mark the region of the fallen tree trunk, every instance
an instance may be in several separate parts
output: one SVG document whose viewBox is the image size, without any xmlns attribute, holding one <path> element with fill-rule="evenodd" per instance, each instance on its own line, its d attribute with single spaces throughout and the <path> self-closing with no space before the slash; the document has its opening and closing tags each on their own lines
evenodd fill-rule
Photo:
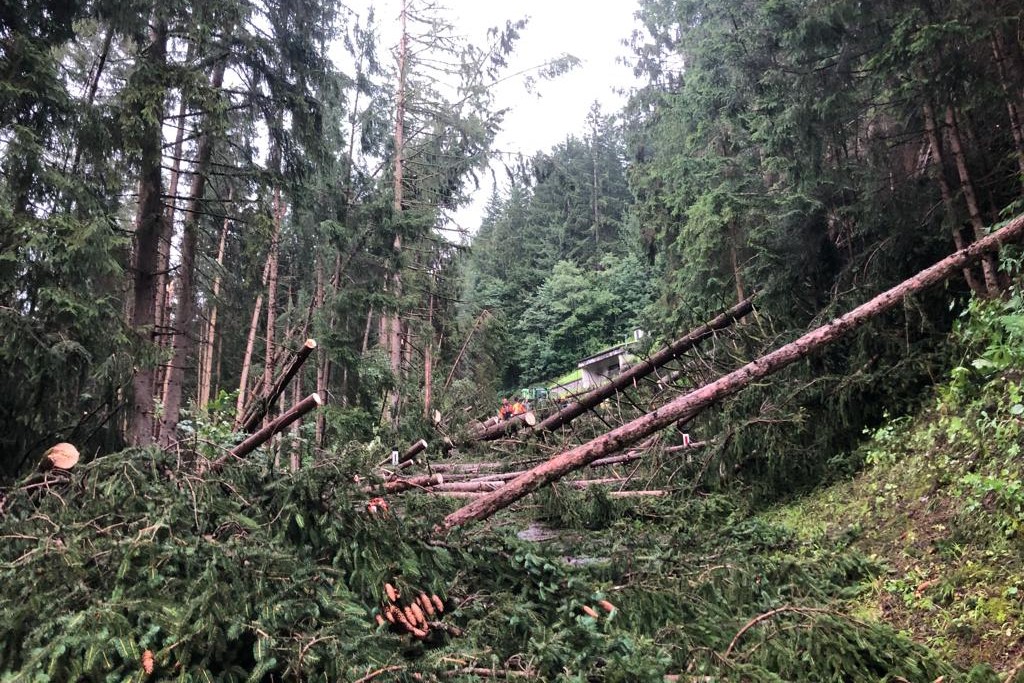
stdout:
<svg viewBox="0 0 1024 683">
<path fill-rule="evenodd" d="M 599 404 L 608 398 L 632 385 L 637 381 L 651 374 L 658 368 L 675 359 L 718 331 L 729 326 L 753 310 L 753 297 L 749 297 L 647 358 L 635 364 L 609 382 L 586 393 L 543 420 L 534 428 L 539 431 L 550 431 L 561 427 Z M 498 425 L 470 433 L 470 440 L 493 440 L 520 428 L 526 420 L 512 419 Z"/>
<path fill-rule="evenodd" d="M 316 340 L 307 339 L 297 353 L 289 367 L 283 372 L 264 395 L 254 401 L 250 408 L 246 411 L 241 428 L 244 432 L 252 432 L 264 418 L 274 403 L 297 373 L 305 361 L 317 346 Z"/>
<path fill-rule="evenodd" d="M 489 481 L 469 482 L 446 482 L 431 486 L 424 491 L 434 493 L 441 492 L 474 492 L 478 493 L 494 491 L 504 485 L 505 482 L 500 480 L 487 480 Z"/>
<path fill-rule="evenodd" d="M 230 457 L 240 458 L 250 453 L 268 440 L 277 433 L 283 430 L 307 413 L 321 405 L 323 401 L 317 393 L 313 393 L 305 398 L 272 422 L 250 436 L 213 463 L 214 467 L 220 467 Z"/>
<path fill-rule="evenodd" d="M 388 481 L 379 486 L 371 485 L 363 488 L 363 492 L 369 494 L 381 492 L 382 489 L 384 493 L 397 493 L 411 489 L 417 488 L 424 489 L 428 487 L 444 483 L 443 477 L 436 475 L 425 475 L 403 479 L 397 479 L 392 481 Z"/>
<path fill-rule="evenodd" d="M 428 446 L 428 442 L 424 439 L 420 439 L 407 449 L 400 457 L 398 463 L 391 463 L 401 468 L 408 466 L 406 463 L 410 463 L 415 456 L 425 450 Z M 383 466 L 392 462 L 390 457 L 381 461 L 377 466 Z"/>
<path fill-rule="evenodd" d="M 562 453 L 532 469 L 495 492 L 488 494 L 448 515 L 443 522 L 444 529 L 486 518 L 535 490 L 554 481 L 611 453 L 620 450 L 641 439 L 682 419 L 691 419 L 708 406 L 739 391 L 752 383 L 804 357 L 856 329 L 872 318 L 900 303 L 905 297 L 944 280 L 1007 242 L 1019 240 L 1024 232 L 1024 215 L 1020 215 L 1000 229 L 942 260 L 858 307 L 772 352 L 753 361 L 713 382 L 675 399 L 652 412 L 579 446 Z"/>
<path fill-rule="evenodd" d="M 625 491 L 616 491 L 608 492 L 608 496 L 612 498 L 643 497 L 661 497 L 669 495 L 669 492 L 665 490 L 629 490 Z"/>
</svg>

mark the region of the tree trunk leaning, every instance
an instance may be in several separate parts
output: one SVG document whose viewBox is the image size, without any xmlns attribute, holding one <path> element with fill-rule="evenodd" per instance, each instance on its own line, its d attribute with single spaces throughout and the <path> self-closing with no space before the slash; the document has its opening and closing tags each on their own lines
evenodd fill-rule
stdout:
<svg viewBox="0 0 1024 683">
<path fill-rule="evenodd" d="M 317 342 L 313 339 L 307 339 L 297 352 L 295 357 L 286 370 L 282 373 L 265 394 L 255 401 L 246 413 L 242 426 L 243 431 L 252 432 L 260 423 L 294 377 L 312 352 L 317 346 Z"/>
<path fill-rule="evenodd" d="M 1020 215 L 995 232 L 942 260 L 858 307 L 786 345 L 706 385 L 679 397 L 654 411 L 575 448 L 558 455 L 527 472 L 500 489 L 484 496 L 448 515 L 443 522 L 443 529 L 449 529 L 476 520 L 484 519 L 513 503 L 531 492 L 634 442 L 682 419 L 690 419 L 712 404 L 739 391 L 752 383 L 789 365 L 853 331 L 874 317 L 896 306 L 907 296 L 944 280 L 965 266 L 996 250 L 1005 243 L 1020 240 L 1024 232 L 1024 215 Z"/>
<path fill-rule="evenodd" d="M 272 422 L 247 438 L 231 450 L 228 455 L 222 457 L 215 461 L 214 466 L 221 466 L 230 457 L 240 458 L 250 453 L 278 433 L 303 416 L 324 403 L 318 394 L 312 393 Z"/>
<path fill-rule="evenodd" d="M 718 331 L 728 327 L 753 310 L 753 297 L 748 297 L 703 325 L 693 330 L 648 358 L 635 364 L 609 382 L 585 394 L 540 422 L 535 428 L 540 431 L 549 431 L 559 428 L 586 412 L 613 395 L 632 385 L 636 381 L 653 373 L 656 369 L 677 358 Z M 490 440 L 498 438 L 521 427 L 524 420 L 514 418 L 494 426 L 475 431 L 469 435 L 471 440 Z"/>
</svg>

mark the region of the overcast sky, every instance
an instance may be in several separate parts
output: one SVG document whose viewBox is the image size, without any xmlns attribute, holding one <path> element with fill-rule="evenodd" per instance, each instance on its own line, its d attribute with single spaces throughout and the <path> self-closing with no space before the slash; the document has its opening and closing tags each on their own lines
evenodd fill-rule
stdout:
<svg viewBox="0 0 1024 683">
<path fill-rule="evenodd" d="M 525 17 L 529 20 L 509 64 L 508 73 L 515 73 L 565 53 L 578 57 L 584 63 L 573 71 L 552 81 L 539 82 L 530 94 L 521 79 L 513 79 L 500 85 L 496 92 L 497 106 L 510 108 L 495 146 L 498 151 L 531 155 L 536 151 L 549 149 L 569 135 L 583 133 L 586 114 L 596 99 L 607 113 L 616 112 L 624 103 L 624 96 L 616 91 L 633 87 L 637 84 L 630 67 L 616 62 L 623 57 L 628 57 L 628 48 L 621 43 L 634 31 L 637 0 L 510 0 L 504 3 L 475 0 L 440 0 L 450 9 L 449 18 L 473 42 L 481 44 L 488 28 Z M 388 37 L 397 23 L 399 0 L 374 1 L 383 38 L 389 48 L 394 39 Z M 489 182 L 477 192 L 473 206 L 460 211 L 455 219 L 463 227 L 475 232 L 482 209 L 491 191 Z"/>
</svg>

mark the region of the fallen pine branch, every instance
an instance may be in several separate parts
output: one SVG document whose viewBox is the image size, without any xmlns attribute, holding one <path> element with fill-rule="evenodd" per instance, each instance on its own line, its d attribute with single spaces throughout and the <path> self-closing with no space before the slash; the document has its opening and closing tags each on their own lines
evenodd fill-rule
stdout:
<svg viewBox="0 0 1024 683">
<path fill-rule="evenodd" d="M 613 452 L 623 449 L 643 438 L 683 419 L 690 420 L 710 405 L 738 392 L 750 384 L 799 360 L 853 331 L 881 313 L 893 308 L 908 296 L 944 280 L 1008 242 L 1019 240 L 1024 232 L 1024 215 L 1020 215 L 1000 229 L 942 260 L 841 316 L 787 344 L 702 387 L 676 398 L 663 406 L 620 427 L 561 454 L 530 470 L 493 493 L 488 494 L 450 514 L 444 519 L 442 529 L 447 530 L 471 521 L 484 519 L 534 491 Z"/>
</svg>

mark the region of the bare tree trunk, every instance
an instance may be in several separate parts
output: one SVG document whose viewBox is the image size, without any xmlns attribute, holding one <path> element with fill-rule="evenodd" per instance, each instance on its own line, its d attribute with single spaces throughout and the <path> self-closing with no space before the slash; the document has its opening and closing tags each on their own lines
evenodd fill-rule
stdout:
<svg viewBox="0 0 1024 683">
<path fill-rule="evenodd" d="M 169 290 L 172 280 L 170 270 L 170 253 L 174 235 L 174 228 L 183 155 L 183 147 L 185 119 L 187 108 L 185 99 L 182 95 L 178 110 L 175 140 L 172 150 L 171 166 L 165 210 L 164 230 L 160 237 L 156 310 L 157 319 L 156 326 L 162 332 L 166 333 L 171 328 L 172 295 Z M 160 339 L 162 347 L 170 344 L 170 338 L 165 333 Z M 162 373 L 166 375 L 168 368 L 164 368 Z"/>
<path fill-rule="evenodd" d="M 250 432 L 254 430 L 259 423 L 263 421 L 288 385 L 297 374 L 309 356 L 317 347 L 316 341 L 308 338 L 296 353 L 295 357 L 290 364 L 272 384 L 267 386 L 262 396 L 254 401 L 242 421 L 242 430 Z"/>
<path fill-rule="evenodd" d="M 396 216 L 400 216 L 403 210 L 404 192 L 404 151 L 407 60 L 409 36 L 407 30 L 407 21 L 408 11 L 407 0 L 402 0 L 400 16 L 400 37 L 398 49 L 398 78 L 394 135 L 394 153 L 393 206 Z M 402 282 L 400 266 L 400 257 L 402 249 L 401 232 L 396 232 L 393 243 L 395 263 L 390 279 L 391 292 L 396 302 L 396 310 L 393 315 L 389 314 L 387 323 L 382 322 L 382 328 L 386 328 L 391 370 L 394 377 L 395 386 L 388 396 L 388 410 L 383 411 L 386 422 L 397 421 L 399 406 L 399 387 L 402 375 L 401 318 L 399 309 L 402 290 Z"/>
<path fill-rule="evenodd" d="M 163 226 L 161 161 L 162 135 L 162 95 L 149 104 L 155 109 L 145 119 L 145 131 L 142 137 L 140 166 L 141 170 L 137 213 L 135 221 L 132 327 L 137 336 L 143 341 L 144 353 L 148 353 L 154 341 L 156 283 L 159 241 Z M 154 427 L 154 398 L 156 367 L 150 358 L 139 359 L 132 381 L 133 394 L 128 439 L 132 445 L 140 446 L 152 443 Z M 143 53 L 144 69 L 158 73 L 166 67 L 167 25 L 157 18 L 150 30 L 150 45 Z"/>
<path fill-rule="evenodd" d="M 1004 92 L 1012 136 L 1015 144 L 1015 148 L 1018 165 L 1019 180 L 1024 185 L 1024 130 L 1018 105 L 1019 101 L 1012 89 L 1009 72 L 1013 69 L 1007 69 L 1007 59 L 1004 48 L 1002 30 L 993 31 L 992 43 L 993 55 L 997 68 L 1000 84 Z"/>
<path fill-rule="evenodd" d="M 426 328 L 426 337 L 424 341 L 424 392 L 423 396 L 424 410 L 423 414 L 425 419 L 429 420 L 432 404 L 432 387 L 433 357 L 433 313 L 434 299 L 432 291 L 428 296 L 428 312 Z"/>
<path fill-rule="evenodd" d="M 1003 228 L 942 260 L 840 317 L 786 345 L 700 388 L 681 396 L 652 412 L 577 447 L 558 455 L 527 472 L 499 489 L 448 515 L 442 524 L 445 529 L 488 517 L 537 489 L 681 420 L 690 420 L 710 405 L 738 392 L 747 386 L 805 357 L 856 329 L 874 317 L 898 305 L 908 296 L 946 279 L 966 265 L 977 260 L 1008 242 L 1020 240 L 1024 233 L 1024 215 L 1020 215 Z"/>
<path fill-rule="evenodd" d="M 230 226 L 230 219 L 226 218 L 223 221 L 216 259 L 217 269 L 213 282 L 210 300 L 210 311 L 206 327 L 205 342 L 202 353 L 203 361 L 201 365 L 203 371 L 199 381 L 199 389 L 198 404 L 199 408 L 204 408 L 210 400 L 212 384 L 214 345 L 216 340 L 218 311 L 218 301 L 222 276 L 221 272 L 225 255 L 227 238 Z M 233 199 L 233 188 L 230 188 L 228 198 L 229 205 Z"/>
<path fill-rule="evenodd" d="M 933 108 L 930 102 L 924 101 L 923 110 L 925 127 L 932 153 L 933 162 L 932 166 L 934 175 L 939 185 L 942 201 L 955 246 L 958 250 L 964 248 L 964 243 L 959 230 L 956 210 L 952 194 L 946 175 L 945 156 L 938 130 Z M 981 295 L 985 295 L 985 288 L 977 279 L 973 270 L 968 266 L 963 272 L 965 280 L 972 291 Z"/>
<path fill-rule="evenodd" d="M 975 241 L 980 240 L 985 234 L 985 225 L 977 201 L 973 183 L 967 165 L 955 112 L 952 105 L 948 105 L 946 111 L 946 121 L 952 150 L 961 182 L 961 188 L 964 196 L 974 233 Z M 996 296 L 1000 290 L 997 265 L 994 256 L 987 254 L 982 257 L 982 266 L 987 294 L 991 296 Z"/>
<path fill-rule="evenodd" d="M 274 227 L 270 247 L 270 254 L 268 259 L 269 269 L 267 285 L 267 316 L 263 381 L 263 386 L 267 388 L 271 387 L 274 361 L 274 344 L 276 320 L 276 303 L 277 299 L 279 242 L 285 209 L 282 201 L 280 188 L 276 188 L 274 192 Z"/>
<path fill-rule="evenodd" d="M 266 289 L 270 268 L 269 256 L 262 275 L 261 289 L 255 302 L 247 339 L 246 349 L 242 364 L 238 395 L 236 402 L 236 426 L 240 426 L 243 420 L 248 386 L 248 379 L 262 307 L 263 299 L 263 289 Z"/>
<path fill-rule="evenodd" d="M 195 346 L 195 273 L 195 259 L 198 239 L 199 223 L 213 149 L 212 126 L 212 115 L 204 120 L 204 132 L 199 136 L 190 192 L 189 208 L 184 218 L 179 275 L 179 289 L 173 341 L 173 357 L 168 373 L 169 378 L 160 435 L 161 442 L 167 447 L 174 439 L 181 408 L 185 370 L 194 354 Z M 210 82 L 211 90 L 218 93 L 222 86 L 226 63 L 222 59 L 214 68 Z"/>
<path fill-rule="evenodd" d="M 322 399 L 315 393 L 307 397 L 257 432 L 251 435 L 231 450 L 228 455 L 220 458 L 212 464 L 216 467 L 220 467 L 231 457 L 242 457 L 250 453 L 268 440 L 274 435 L 280 432 L 307 413 L 323 403 Z"/>
</svg>

